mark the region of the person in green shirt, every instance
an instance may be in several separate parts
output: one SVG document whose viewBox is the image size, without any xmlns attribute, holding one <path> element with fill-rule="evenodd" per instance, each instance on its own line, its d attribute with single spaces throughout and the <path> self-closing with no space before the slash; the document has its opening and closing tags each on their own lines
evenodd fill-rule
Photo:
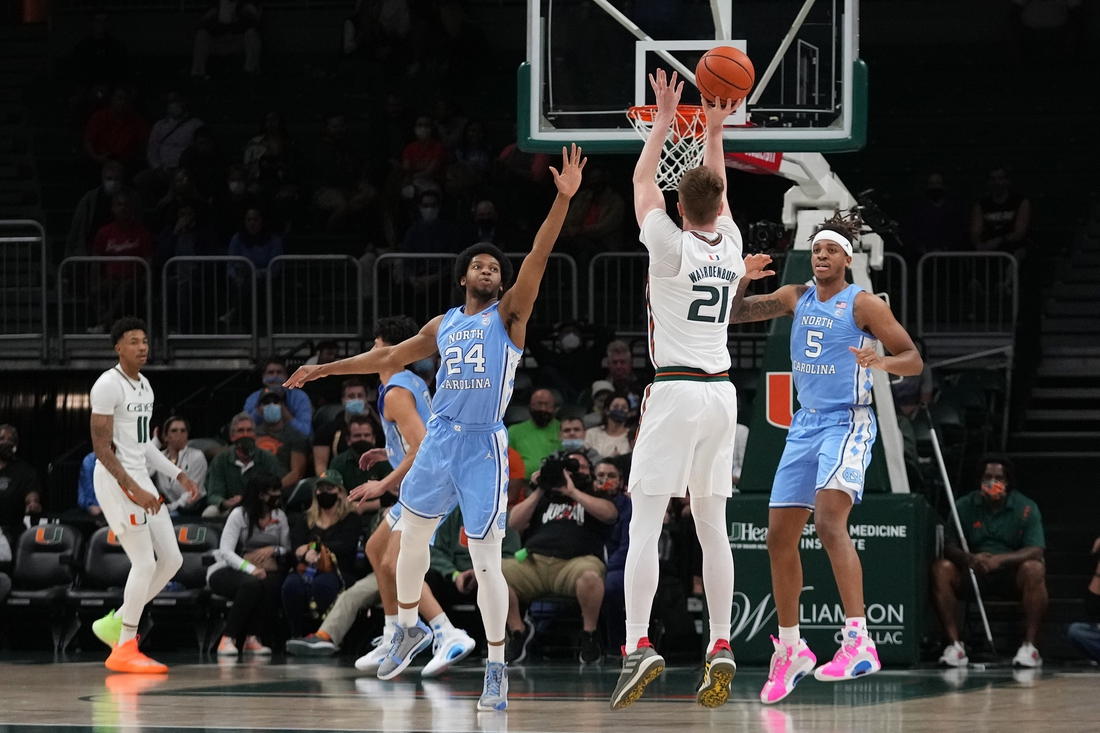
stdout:
<svg viewBox="0 0 1100 733">
<path fill-rule="evenodd" d="M 939 662 L 951 666 L 963 668 L 969 661 L 958 632 L 956 610 L 958 597 L 973 594 L 968 569 L 975 571 L 984 598 L 990 595 L 1020 597 L 1022 602 L 1025 620 L 1025 638 L 1013 661 L 1014 666 L 1041 667 L 1042 660 L 1035 645 L 1048 604 L 1044 561 L 1045 537 L 1039 508 L 1035 502 L 1017 491 L 1014 466 L 1007 456 L 991 453 L 980 460 L 978 466 L 979 489 L 962 496 L 956 503 L 959 518 L 969 551 L 963 551 L 952 526 L 942 559 L 936 561 L 932 568 L 934 605 L 949 642 Z"/>
<path fill-rule="evenodd" d="M 394 471 L 388 461 L 379 461 L 367 470 L 360 469 L 360 456 L 377 446 L 374 417 L 368 412 L 349 416 L 347 420 L 347 431 L 344 438 L 349 448 L 330 460 L 329 469 L 338 471 L 343 477 L 349 491 L 360 487 L 369 481 L 379 481 Z M 380 498 L 368 501 L 355 502 L 351 505 L 357 513 L 376 512 L 381 509 Z"/>
<path fill-rule="evenodd" d="M 543 459 L 561 449 L 560 423 L 554 416 L 556 406 L 553 394 L 548 389 L 538 389 L 532 393 L 529 404 L 530 419 L 513 425 L 508 428 L 509 446 L 519 452 L 525 464 L 527 479 L 539 468 Z"/>
<path fill-rule="evenodd" d="M 208 503 L 202 517 L 211 518 L 225 517 L 241 502 L 247 480 L 255 473 L 265 473 L 281 478 L 285 474 L 275 456 L 257 446 L 254 421 L 247 412 L 238 413 L 231 421 L 229 431 L 230 447 L 217 455 L 210 463 L 205 482 Z"/>
</svg>

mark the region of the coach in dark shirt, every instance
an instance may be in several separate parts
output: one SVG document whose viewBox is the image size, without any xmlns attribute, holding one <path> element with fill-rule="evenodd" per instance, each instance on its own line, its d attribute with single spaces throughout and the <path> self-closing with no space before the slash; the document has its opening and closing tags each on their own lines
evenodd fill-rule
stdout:
<svg viewBox="0 0 1100 733">
<path fill-rule="evenodd" d="M 18 446 L 18 432 L 13 425 L 0 425 L 0 526 L 10 530 L 14 536 L 22 531 L 23 517 L 28 514 L 40 514 L 42 509 L 40 496 L 41 492 L 39 479 L 34 469 L 17 458 Z"/>
</svg>

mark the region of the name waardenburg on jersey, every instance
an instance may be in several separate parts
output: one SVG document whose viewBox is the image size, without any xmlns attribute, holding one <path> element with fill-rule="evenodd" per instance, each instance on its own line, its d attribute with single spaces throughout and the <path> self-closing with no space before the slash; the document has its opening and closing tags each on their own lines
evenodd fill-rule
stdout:
<svg viewBox="0 0 1100 733">
<path fill-rule="evenodd" d="M 735 282 L 739 277 L 737 273 L 727 268 L 715 265 L 707 265 L 695 270 L 689 274 L 690 280 L 695 283 L 702 279 L 709 278 L 715 278 L 725 280 L 731 283 Z"/>
</svg>

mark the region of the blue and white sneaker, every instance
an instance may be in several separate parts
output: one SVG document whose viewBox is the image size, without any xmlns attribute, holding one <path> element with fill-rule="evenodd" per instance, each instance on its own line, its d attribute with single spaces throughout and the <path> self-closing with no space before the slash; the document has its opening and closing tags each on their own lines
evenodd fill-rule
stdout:
<svg viewBox="0 0 1100 733">
<path fill-rule="evenodd" d="M 475 647 L 475 641 L 462 629 L 453 628 L 446 631 L 436 630 L 434 638 L 433 657 L 423 669 L 421 673 L 422 677 L 429 678 L 441 675 L 452 665 L 463 659 L 471 653 Z"/>
<path fill-rule="evenodd" d="M 488 662 L 486 666 L 483 691 L 477 706 L 477 711 L 501 711 L 507 708 L 508 677 L 506 664 L 498 662 Z"/>
<path fill-rule="evenodd" d="M 432 630 L 422 621 L 418 620 L 416 626 L 405 628 L 398 624 L 395 630 L 389 653 L 382 661 L 377 670 L 377 678 L 383 680 L 388 680 L 397 676 L 409 666 L 415 656 L 432 644 L 434 637 Z"/>
</svg>

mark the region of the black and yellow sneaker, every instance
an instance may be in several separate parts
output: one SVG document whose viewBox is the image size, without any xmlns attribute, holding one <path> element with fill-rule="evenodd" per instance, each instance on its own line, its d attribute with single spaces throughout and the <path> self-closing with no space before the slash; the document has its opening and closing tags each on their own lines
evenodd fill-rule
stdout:
<svg viewBox="0 0 1100 733">
<path fill-rule="evenodd" d="M 731 690 L 731 683 L 736 673 L 736 664 L 729 643 L 724 640 L 719 640 L 714 646 L 711 652 L 707 655 L 701 680 L 697 690 L 697 701 L 699 705 L 708 708 L 716 708 L 722 706 L 728 701 Z"/>
<path fill-rule="evenodd" d="M 624 657 L 622 670 L 611 699 L 611 709 L 616 710 L 623 709 L 639 699 L 642 695 L 647 685 L 652 682 L 664 671 L 665 659 L 656 652 L 647 638 L 642 638 L 636 650 Z"/>
</svg>

